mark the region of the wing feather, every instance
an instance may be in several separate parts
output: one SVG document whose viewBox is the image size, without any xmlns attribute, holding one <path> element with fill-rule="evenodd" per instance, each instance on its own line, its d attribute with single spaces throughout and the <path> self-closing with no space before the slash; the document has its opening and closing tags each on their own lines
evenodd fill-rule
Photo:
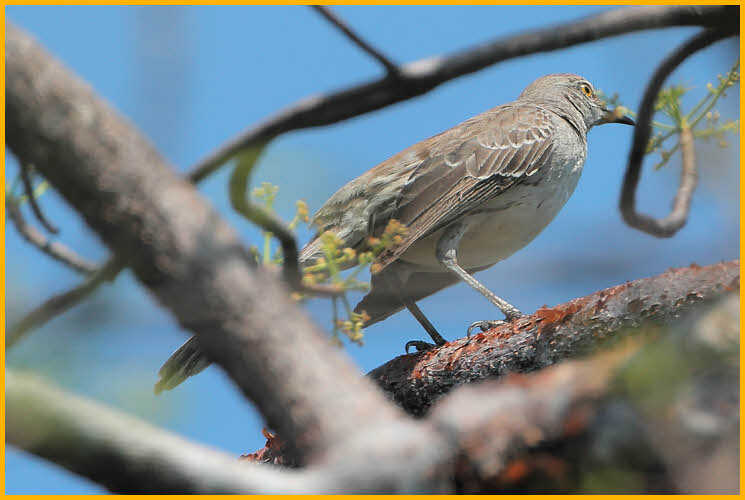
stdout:
<svg viewBox="0 0 745 500">
<path fill-rule="evenodd" d="M 486 112 L 443 134 L 439 147 L 433 148 L 429 155 L 412 173 L 402 192 L 392 216 L 407 226 L 408 232 L 398 245 L 383 252 L 378 258 L 381 269 L 397 259 L 415 241 L 438 230 L 539 170 L 540 166 L 546 164 L 553 151 L 553 127 L 549 113 L 540 107 L 504 105 Z"/>
</svg>

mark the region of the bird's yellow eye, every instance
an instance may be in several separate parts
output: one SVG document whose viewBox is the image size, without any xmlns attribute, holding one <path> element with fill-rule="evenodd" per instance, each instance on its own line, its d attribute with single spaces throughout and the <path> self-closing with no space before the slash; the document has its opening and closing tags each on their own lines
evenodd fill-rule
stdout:
<svg viewBox="0 0 745 500">
<path fill-rule="evenodd" d="M 585 95 L 589 97 L 593 97 L 594 93 L 592 89 L 588 84 L 584 83 L 582 83 L 581 85 L 580 83 L 580 88 Z"/>
</svg>

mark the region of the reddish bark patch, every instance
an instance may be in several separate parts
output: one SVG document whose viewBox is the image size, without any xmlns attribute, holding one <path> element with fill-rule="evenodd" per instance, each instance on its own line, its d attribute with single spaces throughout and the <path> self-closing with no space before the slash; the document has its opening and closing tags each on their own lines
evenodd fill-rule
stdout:
<svg viewBox="0 0 745 500">
<path fill-rule="evenodd" d="M 740 280 L 739 276 L 736 276 L 725 288 L 725 290 L 729 291 L 733 291 L 739 289 L 740 285 Z"/>
<path fill-rule="evenodd" d="M 496 484 L 501 486 L 508 487 L 513 486 L 521 482 L 533 479 L 539 480 L 541 475 L 549 477 L 556 481 L 565 478 L 570 468 L 564 460 L 542 453 L 535 455 L 513 460 L 506 465 L 496 478 Z"/>
<path fill-rule="evenodd" d="M 570 301 L 572 302 L 551 308 L 544 306 L 536 311 L 534 315 L 542 320 L 539 330 L 539 334 L 543 333 L 548 328 L 552 327 L 558 323 L 564 322 L 570 318 L 582 308 L 579 301 Z"/>
<path fill-rule="evenodd" d="M 507 464 L 502 473 L 502 478 L 505 483 L 515 483 L 525 478 L 530 473 L 530 468 L 525 460 L 515 460 L 508 464 Z"/>
<path fill-rule="evenodd" d="M 411 372 L 411 373 L 410 377 L 414 379 L 420 379 L 423 377 L 424 371 L 425 370 L 420 370 L 418 366 L 417 367 L 417 368 Z"/>
<path fill-rule="evenodd" d="M 473 351 L 473 346 L 469 350 L 470 343 L 452 351 L 451 355 L 449 357 L 445 366 L 445 370 L 451 371 L 457 362 L 462 356 L 464 350 L 468 352 Z"/>
<path fill-rule="evenodd" d="M 419 357 L 415 358 L 416 361 L 411 371 L 411 378 L 420 379 L 426 374 L 426 368 L 428 364 L 430 359 L 436 354 L 437 349 L 433 349 L 422 353 Z"/>
<path fill-rule="evenodd" d="M 284 464 L 284 442 L 274 434 L 265 428 L 262 429 L 263 436 L 267 439 L 265 446 L 261 449 L 253 453 L 245 454 L 240 456 L 240 461 L 252 461 L 264 463 Z"/>
<path fill-rule="evenodd" d="M 592 415 L 592 408 L 585 406 L 574 409 L 567 417 L 564 423 L 564 435 L 570 437 L 579 435 L 586 430 Z"/>
</svg>

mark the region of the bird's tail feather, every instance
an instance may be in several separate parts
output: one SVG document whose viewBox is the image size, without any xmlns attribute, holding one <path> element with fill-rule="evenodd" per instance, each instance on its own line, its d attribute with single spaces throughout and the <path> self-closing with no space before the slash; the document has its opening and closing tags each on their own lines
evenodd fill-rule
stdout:
<svg viewBox="0 0 745 500">
<path fill-rule="evenodd" d="M 302 248 L 298 255 L 298 259 L 301 264 L 306 263 L 313 260 L 322 255 L 321 245 L 321 241 L 319 236 L 317 233 L 310 242 Z"/>
<path fill-rule="evenodd" d="M 209 366 L 211 362 L 203 353 L 197 341 L 196 337 L 192 337 L 177 349 L 163 365 L 159 371 L 160 378 L 153 388 L 156 395 L 165 390 L 170 390 L 177 386 L 189 377 L 199 373 Z"/>
</svg>

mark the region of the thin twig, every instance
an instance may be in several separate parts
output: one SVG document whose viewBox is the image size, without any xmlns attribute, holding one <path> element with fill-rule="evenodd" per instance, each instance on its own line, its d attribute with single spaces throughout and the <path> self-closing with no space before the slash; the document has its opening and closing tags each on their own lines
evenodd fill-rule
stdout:
<svg viewBox="0 0 745 500">
<path fill-rule="evenodd" d="M 307 285 L 302 282 L 302 275 L 298 255 L 298 248 L 295 236 L 278 216 L 261 206 L 251 202 L 247 195 L 251 173 L 265 145 L 260 145 L 254 148 L 243 151 L 237 158 L 237 163 L 231 175 L 229 182 L 229 197 L 233 208 L 245 218 L 273 236 L 279 241 L 283 254 L 282 277 L 284 281 L 293 291 L 320 296 L 337 296 L 344 293 L 343 287 L 336 285 Z M 265 256 L 269 253 L 265 249 Z"/>
<path fill-rule="evenodd" d="M 624 220 L 628 225 L 657 237 L 671 237 L 686 223 L 692 196 L 697 180 L 696 165 L 693 150 L 693 139 L 690 129 L 686 128 L 681 132 L 680 143 L 683 157 L 681 179 L 671 212 L 663 218 L 657 218 L 638 212 L 636 208 L 636 189 L 639 183 L 642 164 L 651 133 L 651 119 L 655 111 L 655 104 L 658 95 L 667 77 L 684 61 L 693 54 L 722 39 L 736 35 L 736 27 L 732 26 L 724 29 L 708 29 L 695 35 L 667 57 L 656 70 L 647 87 L 639 108 L 638 121 L 634 134 L 632 146 L 622 188 L 619 206 Z"/>
<path fill-rule="evenodd" d="M 236 165 L 229 180 L 229 196 L 233 209 L 264 230 L 273 234 L 279 241 L 283 251 L 284 261 L 282 268 L 283 278 L 287 284 L 293 288 L 300 286 L 302 279 L 299 264 L 297 243 L 294 235 L 275 214 L 264 208 L 251 202 L 248 198 L 247 191 L 252 170 L 264 148 L 263 144 L 243 152 L 238 156 Z M 268 253 L 265 248 L 265 259 Z"/>
<path fill-rule="evenodd" d="M 679 187 L 673 202 L 673 208 L 668 218 L 669 220 L 679 219 L 681 228 L 686 221 L 690 209 L 692 195 L 698 180 L 697 168 L 694 147 L 694 140 L 691 128 L 686 127 L 681 132 L 679 142 L 681 153 L 681 178 Z"/>
<path fill-rule="evenodd" d="M 329 125 L 425 94 L 444 82 L 472 73 L 502 61 L 535 53 L 549 51 L 632 32 L 669 26 L 697 25 L 701 26 L 720 25 L 739 18 L 739 6 L 640 6 L 613 10 L 579 20 L 502 38 L 444 56 L 430 57 L 400 66 L 400 78 L 393 79 L 388 76 L 330 93 L 307 97 L 243 132 L 214 151 L 188 170 L 187 176 L 193 182 L 198 182 L 220 168 L 240 150 L 269 141 L 281 134 L 294 130 Z"/>
<path fill-rule="evenodd" d="M 61 243 L 52 241 L 26 221 L 18 204 L 14 200 L 6 199 L 6 209 L 8 216 L 13 223 L 19 234 L 29 243 L 59 262 L 76 271 L 83 274 L 93 274 L 99 267 L 78 254 L 68 247 Z"/>
<path fill-rule="evenodd" d="M 58 233 L 58 228 L 50 222 L 42 212 L 35 195 L 32 182 L 29 171 L 30 167 L 20 162 L 20 174 L 27 199 L 36 217 L 46 230 L 54 234 Z"/>
<path fill-rule="evenodd" d="M 398 75 L 399 69 L 391 60 L 364 40 L 357 34 L 339 17 L 328 7 L 319 5 L 310 6 L 319 13 L 333 25 L 341 31 L 355 44 L 384 66 L 390 76 L 394 76 Z"/>
<path fill-rule="evenodd" d="M 89 276 L 87 280 L 71 289 L 50 298 L 30 312 L 8 329 L 6 336 L 6 350 L 14 345 L 32 330 L 44 324 L 53 318 L 68 310 L 87 297 L 103 282 L 112 280 L 124 267 L 118 259 L 112 258 L 101 268 Z"/>
</svg>

